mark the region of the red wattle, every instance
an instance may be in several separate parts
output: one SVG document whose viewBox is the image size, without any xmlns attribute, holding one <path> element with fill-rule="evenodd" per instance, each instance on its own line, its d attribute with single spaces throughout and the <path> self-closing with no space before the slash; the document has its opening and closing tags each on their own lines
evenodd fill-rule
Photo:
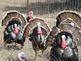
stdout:
<svg viewBox="0 0 81 61">
<path fill-rule="evenodd" d="M 67 47 L 66 41 L 64 40 L 62 40 L 61 44 L 61 48 L 63 48 L 63 49 Z"/>
</svg>

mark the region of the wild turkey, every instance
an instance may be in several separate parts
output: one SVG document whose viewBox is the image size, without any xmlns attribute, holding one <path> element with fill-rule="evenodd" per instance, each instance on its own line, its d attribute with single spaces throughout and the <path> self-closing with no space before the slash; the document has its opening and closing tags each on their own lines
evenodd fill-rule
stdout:
<svg viewBox="0 0 81 61">
<path fill-rule="evenodd" d="M 64 61 L 78 61 L 78 50 L 76 45 L 75 47 L 75 40 L 73 40 L 73 38 L 72 34 L 71 34 L 67 32 L 63 31 L 59 33 L 55 36 L 55 41 L 51 50 L 50 59 L 50 61 L 61 61 L 59 60 Z"/>
</svg>

